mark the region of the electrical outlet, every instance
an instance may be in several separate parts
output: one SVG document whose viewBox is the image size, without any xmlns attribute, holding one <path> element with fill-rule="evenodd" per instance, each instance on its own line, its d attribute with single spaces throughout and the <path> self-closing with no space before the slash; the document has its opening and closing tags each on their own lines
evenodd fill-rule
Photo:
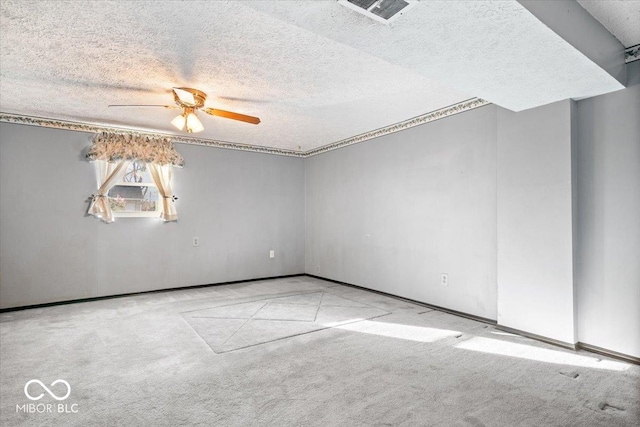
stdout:
<svg viewBox="0 0 640 427">
<path fill-rule="evenodd" d="M 193 239 L 192 243 L 194 247 L 198 247 L 200 242 L 198 237 L 193 237 Z"/>
<path fill-rule="evenodd" d="M 319 273 L 320 273 L 320 267 L 318 264 L 316 267 L 316 272 Z"/>
<path fill-rule="evenodd" d="M 449 283 L 448 278 L 448 274 L 442 273 L 441 276 L 441 285 L 446 286 L 448 286 Z"/>
<path fill-rule="evenodd" d="M 269 255 L 270 258 L 275 258 L 275 252 L 274 250 L 270 250 Z"/>
</svg>

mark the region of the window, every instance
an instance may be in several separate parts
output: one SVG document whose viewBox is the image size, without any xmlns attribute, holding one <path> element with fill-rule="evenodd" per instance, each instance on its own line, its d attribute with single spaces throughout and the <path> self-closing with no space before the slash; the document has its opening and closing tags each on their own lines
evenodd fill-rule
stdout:
<svg viewBox="0 0 640 427">
<path fill-rule="evenodd" d="M 149 172 L 145 163 L 134 161 L 129 166 L 122 180 L 108 191 L 108 198 L 114 217 L 158 217 L 160 204 L 159 193 L 157 188 Z"/>
</svg>

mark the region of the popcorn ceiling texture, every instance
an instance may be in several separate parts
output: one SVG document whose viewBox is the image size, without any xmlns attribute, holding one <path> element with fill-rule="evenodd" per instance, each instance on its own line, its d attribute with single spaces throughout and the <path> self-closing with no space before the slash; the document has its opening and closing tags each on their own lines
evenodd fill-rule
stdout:
<svg viewBox="0 0 640 427">
<path fill-rule="evenodd" d="M 334 2 L 225 1 L 203 2 L 40 1 L 2 1 L 0 40 L 0 112 L 179 134 L 169 123 L 177 112 L 160 108 L 106 108 L 110 104 L 172 104 L 171 86 L 192 86 L 209 94 L 206 106 L 257 116 L 263 121 L 257 126 L 199 113 L 205 128 L 199 138 L 292 150 L 303 152 L 409 119 L 478 96 L 511 109 L 527 108 L 567 97 L 587 96 L 612 90 L 613 79 L 534 18 L 516 2 L 445 2 L 423 2 L 390 26 L 377 23 Z"/>
<path fill-rule="evenodd" d="M 330 2 L 250 2 L 251 7 L 278 18 L 390 62 L 511 110 L 518 111 L 569 98 L 580 98 L 593 96 L 624 88 L 615 79 L 545 25 L 516 1 L 421 1 L 405 15 L 389 26 L 377 25 L 364 16 L 348 9 L 350 15 L 332 13 L 334 8 Z M 316 18 L 306 20 L 305 14 Z"/>
<path fill-rule="evenodd" d="M 199 113 L 206 130 L 197 137 L 304 151 L 421 114 L 471 97 L 432 82 L 416 73 L 246 7 L 240 2 L 82 2 L 35 1 L 2 3 L 1 108 L 3 112 L 116 125 L 176 133 L 169 122 L 177 112 L 158 108 L 106 108 L 110 104 L 167 104 L 172 102 L 171 86 L 194 86 L 209 94 L 207 106 L 258 116 L 263 122 L 256 126 Z"/>
</svg>

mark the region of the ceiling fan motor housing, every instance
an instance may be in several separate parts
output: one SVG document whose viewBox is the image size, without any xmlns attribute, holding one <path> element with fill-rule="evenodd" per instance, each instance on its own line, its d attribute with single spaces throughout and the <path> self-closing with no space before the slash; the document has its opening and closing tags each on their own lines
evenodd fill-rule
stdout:
<svg viewBox="0 0 640 427">
<path fill-rule="evenodd" d="M 184 108 L 191 108 L 198 109 L 204 106 L 206 99 L 207 95 L 203 92 L 193 88 L 181 87 L 177 89 L 188 92 L 192 94 L 195 102 L 195 104 L 187 103 L 180 99 L 178 95 L 175 90 L 173 91 L 174 95 L 174 99 L 176 103 L 180 106 Z"/>
</svg>

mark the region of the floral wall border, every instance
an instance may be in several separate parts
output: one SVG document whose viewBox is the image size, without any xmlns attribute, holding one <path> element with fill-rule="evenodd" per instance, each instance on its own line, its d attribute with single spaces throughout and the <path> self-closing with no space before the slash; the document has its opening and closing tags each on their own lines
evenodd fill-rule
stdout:
<svg viewBox="0 0 640 427">
<path fill-rule="evenodd" d="M 90 124 L 60 120 L 35 117 L 4 113 L 0 113 L 0 122 L 5 122 L 26 125 L 45 127 L 67 130 L 94 133 L 99 133 L 103 132 L 114 133 L 129 134 L 139 136 L 148 136 L 156 138 L 170 138 L 174 143 L 178 143 L 208 146 L 229 149 L 264 153 L 287 156 L 301 157 L 304 153 L 298 151 L 242 144 L 216 140 L 204 139 L 184 136 L 177 136 L 172 134 L 114 127 L 110 126 Z"/>
<path fill-rule="evenodd" d="M 344 147 L 389 134 L 434 121 L 490 104 L 489 102 L 479 98 L 473 98 L 420 116 L 419 116 L 388 126 L 348 138 L 320 147 L 310 150 L 304 153 L 304 157 L 308 157 Z"/>
<path fill-rule="evenodd" d="M 489 102 L 479 98 L 473 98 L 462 102 L 388 126 L 348 138 L 304 152 L 299 151 L 259 146 L 185 136 L 178 136 L 170 134 L 91 124 L 35 117 L 6 113 L 0 113 L 0 121 L 11 123 L 93 133 L 107 132 L 166 138 L 171 138 L 174 143 L 208 146 L 220 148 L 304 158 L 309 157 L 329 151 L 414 127 L 490 104 Z"/>
</svg>

